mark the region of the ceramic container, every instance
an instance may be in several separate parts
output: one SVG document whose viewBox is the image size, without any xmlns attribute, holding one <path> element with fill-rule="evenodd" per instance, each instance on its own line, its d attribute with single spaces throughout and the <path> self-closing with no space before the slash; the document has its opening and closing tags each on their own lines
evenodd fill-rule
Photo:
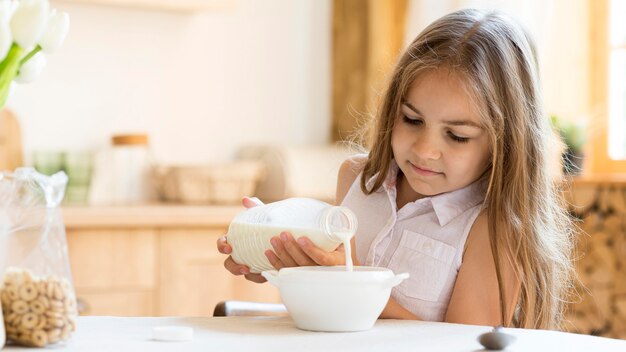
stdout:
<svg viewBox="0 0 626 352">
<path fill-rule="evenodd" d="M 388 301 L 392 288 L 410 276 L 406 273 L 395 275 L 390 269 L 375 267 L 355 266 L 353 272 L 348 272 L 344 266 L 325 267 L 317 266 L 315 267 L 296 267 L 265 271 L 262 274 L 271 284 L 279 288 L 282 300 L 298 328 L 305 330 L 337 332 L 360 331 L 372 328 Z"/>
</svg>

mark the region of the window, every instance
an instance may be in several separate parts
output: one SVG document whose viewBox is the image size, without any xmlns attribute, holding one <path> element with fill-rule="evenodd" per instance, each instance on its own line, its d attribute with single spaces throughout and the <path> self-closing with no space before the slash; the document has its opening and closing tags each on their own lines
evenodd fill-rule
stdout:
<svg viewBox="0 0 626 352">
<path fill-rule="evenodd" d="M 623 16 L 626 11 L 626 0 L 595 0 L 589 1 L 590 55 L 590 102 L 593 113 L 590 128 L 595 128 L 597 132 L 589 141 L 591 154 L 585 168 L 592 174 L 626 174 L 626 22 Z"/>
<path fill-rule="evenodd" d="M 609 23 L 609 83 L 608 122 L 608 149 L 609 157 L 614 160 L 626 159 L 626 22 L 623 17 L 626 13 L 626 0 L 610 0 L 609 11 L 610 16 Z"/>
</svg>

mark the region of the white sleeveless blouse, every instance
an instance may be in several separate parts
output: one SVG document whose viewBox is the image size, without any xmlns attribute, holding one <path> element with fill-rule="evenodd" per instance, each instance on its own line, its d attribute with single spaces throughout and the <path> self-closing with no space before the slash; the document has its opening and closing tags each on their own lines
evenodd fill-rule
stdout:
<svg viewBox="0 0 626 352">
<path fill-rule="evenodd" d="M 399 168 L 393 160 L 389 172 L 382 186 L 370 195 L 365 195 L 360 188 L 361 173 L 352 185 L 342 203 L 353 211 L 358 217 L 358 229 L 355 237 L 357 259 L 361 265 L 386 267 L 397 273 L 409 272 L 411 277 L 392 290 L 392 296 L 399 304 L 422 320 L 431 321 L 443 321 L 462 260 L 465 242 L 473 224 L 483 207 L 485 192 L 484 182 L 479 181 L 475 182 L 462 189 L 430 197 L 426 197 L 407 204 L 399 210 L 396 209 L 396 182 Z M 368 189 L 373 185 L 374 177 L 367 181 Z"/>
</svg>

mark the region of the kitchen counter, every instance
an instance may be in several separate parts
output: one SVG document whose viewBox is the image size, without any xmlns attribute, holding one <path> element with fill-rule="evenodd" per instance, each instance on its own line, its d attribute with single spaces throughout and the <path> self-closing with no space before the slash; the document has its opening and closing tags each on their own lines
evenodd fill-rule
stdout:
<svg viewBox="0 0 626 352">
<path fill-rule="evenodd" d="M 156 204 L 131 206 L 68 206 L 61 208 L 66 227 L 69 258 L 77 295 L 83 309 L 80 314 L 99 316 L 167 316 L 210 315 L 218 302 L 225 300 L 235 300 L 269 302 L 279 302 L 278 291 L 269 285 L 259 285 L 233 275 L 222 267 L 226 256 L 217 251 L 216 240 L 226 233 L 230 222 L 239 212 L 244 210 L 244 206 L 198 206 Z"/>
<path fill-rule="evenodd" d="M 379 320 L 371 330 L 361 332 L 337 333 L 310 332 L 297 329 L 290 317 L 178 317 L 156 318 L 79 317 L 77 331 L 69 342 L 53 347 L 58 351 L 248 351 L 318 351 L 327 350 L 382 351 L 414 350 L 435 351 L 472 351 L 483 350 L 477 339 L 480 334 L 490 331 L 491 327 L 417 321 Z M 505 329 L 506 332 L 516 336 L 516 341 L 507 350 L 515 351 L 626 351 L 626 341 L 579 334 L 541 330 L 517 329 Z M 160 342 L 151 340 L 153 326 L 191 326 L 194 331 L 193 339 L 185 342 Z M 4 351 L 33 350 L 14 346 L 7 346 Z"/>
<path fill-rule="evenodd" d="M 585 185 L 605 184 L 606 185 L 626 185 L 626 174 L 582 174 L 580 175 L 567 177 L 566 180 L 576 186 Z"/>
<path fill-rule="evenodd" d="M 215 227 L 226 228 L 235 215 L 244 209 L 242 205 L 210 206 L 173 205 L 163 204 L 150 204 L 148 205 L 124 206 L 64 206 L 62 210 L 64 222 L 67 228 L 77 229 L 82 228 L 94 228 L 98 227 L 115 228 L 140 227 L 179 228 L 202 227 Z"/>
</svg>

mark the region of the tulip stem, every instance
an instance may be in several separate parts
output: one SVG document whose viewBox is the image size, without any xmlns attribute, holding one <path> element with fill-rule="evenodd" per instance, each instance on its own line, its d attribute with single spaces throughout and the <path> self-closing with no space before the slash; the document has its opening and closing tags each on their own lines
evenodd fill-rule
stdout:
<svg viewBox="0 0 626 352">
<path fill-rule="evenodd" d="M 2 108 L 6 102 L 7 97 L 9 92 L 11 83 L 17 74 L 19 69 L 20 61 L 20 57 L 22 56 L 23 50 L 22 48 L 15 44 L 13 44 L 10 49 L 5 58 L 0 64 L 0 108 Z"/>
<path fill-rule="evenodd" d="M 25 57 L 21 59 L 19 66 L 21 68 L 22 64 L 23 65 L 30 59 L 35 55 L 42 50 L 42 47 L 38 44 L 35 48 L 28 53 Z"/>
</svg>

